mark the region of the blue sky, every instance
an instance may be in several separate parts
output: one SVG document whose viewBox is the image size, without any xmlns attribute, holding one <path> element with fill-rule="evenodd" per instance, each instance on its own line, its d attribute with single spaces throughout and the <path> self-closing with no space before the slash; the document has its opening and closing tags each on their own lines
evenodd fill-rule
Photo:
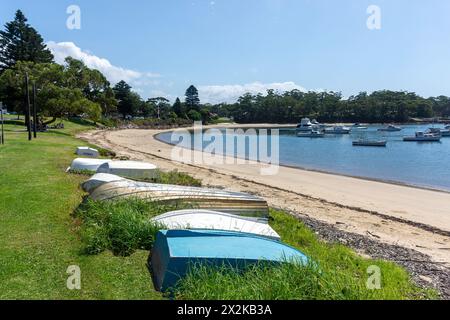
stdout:
<svg viewBox="0 0 450 320">
<path fill-rule="evenodd" d="M 0 25 L 12 19 L 16 9 L 21 9 L 35 28 L 41 33 L 59 59 L 68 54 L 84 60 L 89 66 L 101 69 L 113 83 L 123 77 L 145 98 L 158 95 L 170 97 L 183 96 L 186 88 L 192 83 L 200 89 L 201 98 L 206 102 L 231 101 L 247 90 L 254 92 L 263 91 L 272 86 L 279 90 L 300 89 L 341 91 L 345 97 L 363 91 L 385 89 L 414 91 L 425 96 L 450 95 L 450 0 L 369 0 L 186 0 L 102 1 L 0 0 Z M 67 7 L 74 4 L 81 8 L 81 30 L 70 30 L 66 27 Z M 373 4 L 381 8 L 381 30 L 369 30 L 366 25 L 368 6 Z"/>
</svg>

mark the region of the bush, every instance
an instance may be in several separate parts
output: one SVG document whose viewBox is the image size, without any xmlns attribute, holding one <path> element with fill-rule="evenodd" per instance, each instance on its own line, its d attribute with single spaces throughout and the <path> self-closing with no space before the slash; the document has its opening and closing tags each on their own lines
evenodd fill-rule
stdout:
<svg viewBox="0 0 450 320">
<path fill-rule="evenodd" d="M 193 178 L 193 177 L 185 173 L 174 170 L 169 172 L 165 172 L 158 170 L 157 175 L 156 173 L 155 178 L 151 179 L 147 179 L 146 181 L 154 183 L 167 184 L 186 186 L 202 187 L 202 183 L 201 180 Z"/>
</svg>

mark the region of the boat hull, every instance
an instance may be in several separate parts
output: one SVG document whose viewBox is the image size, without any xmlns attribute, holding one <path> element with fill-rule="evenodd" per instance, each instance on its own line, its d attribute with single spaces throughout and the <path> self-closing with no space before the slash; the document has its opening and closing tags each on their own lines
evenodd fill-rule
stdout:
<svg viewBox="0 0 450 320">
<path fill-rule="evenodd" d="M 264 219 L 261 221 L 257 221 L 240 216 L 215 211 L 201 210 L 180 210 L 166 213 L 151 219 L 151 221 L 156 223 L 164 229 L 170 230 L 187 229 L 195 229 L 216 230 L 240 232 L 266 237 L 280 241 L 280 236 L 268 225 Z"/>
<path fill-rule="evenodd" d="M 440 137 L 424 138 L 409 137 L 405 137 L 404 139 L 403 137 L 403 141 L 410 142 L 440 142 L 441 138 Z"/>
<path fill-rule="evenodd" d="M 158 233 L 149 259 L 152 271 L 155 288 L 163 292 L 175 288 L 178 281 L 186 275 L 193 266 L 214 266 L 219 267 L 228 266 L 241 271 L 254 264 L 279 264 L 288 262 L 306 265 L 309 261 L 308 257 L 301 252 L 280 242 L 243 233 L 203 230 L 163 230 Z"/>
<path fill-rule="evenodd" d="M 92 148 L 86 147 L 78 147 L 76 151 L 76 154 L 80 156 L 90 157 L 93 158 L 97 158 L 99 157 L 99 153 L 98 150 Z"/>
<path fill-rule="evenodd" d="M 387 141 L 354 141 L 352 144 L 354 145 L 352 146 L 370 147 L 386 147 L 387 145 Z"/>
<path fill-rule="evenodd" d="M 78 158 L 73 160 L 71 166 L 66 170 L 68 171 L 73 170 L 71 171 L 78 170 L 86 170 L 96 172 L 99 167 L 104 164 L 111 161 L 112 160 L 106 159 L 100 159 L 82 158 Z"/>
<path fill-rule="evenodd" d="M 144 162 L 130 161 L 111 161 L 106 163 L 105 163 L 98 167 L 97 173 L 104 173 L 111 174 L 127 178 L 134 179 L 151 179 L 156 177 L 158 173 L 156 166 L 152 164 Z"/>
<path fill-rule="evenodd" d="M 119 176 L 110 174 L 101 173 L 97 173 L 87 180 L 81 184 L 82 189 L 86 192 L 90 193 L 95 189 L 100 186 L 106 183 L 113 182 L 121 181 L 125 180 L 125 179 Z"/>
<path fill-rule="evenodd" d="M 126 180 L 122 181 L 106 183 L 96 188 L 90 195 L 91 199 L 99 201 L 126 198 L 139 198 L 151 201 L 155 201 L 176 204 L 181 203 L 192 206 L 194 208 L 224 212 L 241 216 L 245 216 L 263 219 L 268 219 L 268 207 L 267 203 L 264 199 L 244 193 L 232 192 L 216 189 L 157 184 Z"/>
</svg>

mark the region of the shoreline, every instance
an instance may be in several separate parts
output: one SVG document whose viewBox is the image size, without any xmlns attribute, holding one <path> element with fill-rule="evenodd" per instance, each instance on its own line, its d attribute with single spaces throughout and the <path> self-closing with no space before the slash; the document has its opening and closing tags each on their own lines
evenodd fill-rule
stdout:
<svg viewBox="0 0 450 320">
<path fill-rule="evenodd" d="M 339 176 L 362 180 L 388 184 L 413 188 L 424 190 L 437 192 L 441 192 L 446 194 L 450 194 L 450 190 L 440 189 L 437 187 L 420 185 L 416 185 L 411 183 L 393 180 L 372 178 L 373 177 L 367 177 L 335 172 L 325 170 L 317 169 L 285 164 L 279 164 L 280 167 L 295 169 L 302 171 L 313 172 L 331 175 L 334 176 Z M 178 129 L 165 129 L 160 132 L 153 134 L 153 138 L 158 141 L 165 144 L 173 147 L 175 144 L 170 143 L 159 138 L 158 137 L 159 134 L 171 132 Z M 242 126 L 237 126 L 235 127 L 226 127 L 231 129 L 246 128 Z M 216 127 L 214 124 L 214 127 L 205 126 L 202 128 L 222 128 L 220 126 Z M 249 159 L 237 156 L 233 157 L 235 158 L 245 160 Z M 275 129 L 280 128 L 288 128 L 286 127 L 274 127 Z M 257 129 L 266 127 L 254 127 Z M 182 128 L 185 129 L 189 129 L 192 127 Z M 136 129 L 139 130 L 149 130 L 147 129 Z M 261 163 L 259 160 L 255 162 Z"/>
<path fill-rule="evenodd" d="M 202 180 L 207 187 L 215 187 L 255 194 L 265 198 L 271 207 L 283 209 L 293 213 L 301 219 L 313 219 L 345 233 L 361 236 L 385 245 L 402 247 L 429 256 L 432 262 L 443 268 L 450 268 L 450 215 L 443 214 L 450 202 L 449 193 L 332 174 L 302 170 L 297 168 L 281 167 L 281 176 L 262 177 L 255 173 L 259 164 L 213 166 L 189 164 L 173 161 L 170 156 L 173 145 L 158 140 L 154 136 L 160 133 L 176 130 L 172 129 L 156 130 L 128 129 L 126 130 L 99 130 L 81 133 L 78 137 L 93 144 L 116 151 L 118 155 L 127 157 L 131 159 L 152 162 L 163 170 L 179 170 Z M 394 203 L 389 199 L 393 195 L 400 195 L 401 201 Z M 312 184 L 305 187 L 304 180 Z M 341 192 L 348 187 L 349 192 Z M 434 198 L 438 200 L 434 206 Z M 261 127 L 275 126 L 272 124 Z M 431 211 L 435 206 L 438 210 Z M 225 127 L 221 124 L 215 127 Z M 423 202 L 418 195 L 423 196 Z M 315 184 L 316 179 L 321 183 Z"/>
</svg>

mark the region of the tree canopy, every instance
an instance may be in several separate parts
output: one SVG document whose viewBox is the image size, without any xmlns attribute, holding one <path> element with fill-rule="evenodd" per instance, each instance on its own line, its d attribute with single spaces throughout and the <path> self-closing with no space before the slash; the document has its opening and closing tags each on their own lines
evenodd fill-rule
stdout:
<svg viewBox="0 0 450 320">
<path fill-rule="evenodd" d="M 27 61 L 37 63 L 49 63 L 53 61 L 53 56 L 49 49 L 47 48 L 41 35 L 32 27 L 27 23 L 27 19 L 21 11 L 17 10 L 14 20 L 5 24 L 5 30 L 0 31 L 0 72 L 12 67 L 19 61 Z"/>
</svg>

